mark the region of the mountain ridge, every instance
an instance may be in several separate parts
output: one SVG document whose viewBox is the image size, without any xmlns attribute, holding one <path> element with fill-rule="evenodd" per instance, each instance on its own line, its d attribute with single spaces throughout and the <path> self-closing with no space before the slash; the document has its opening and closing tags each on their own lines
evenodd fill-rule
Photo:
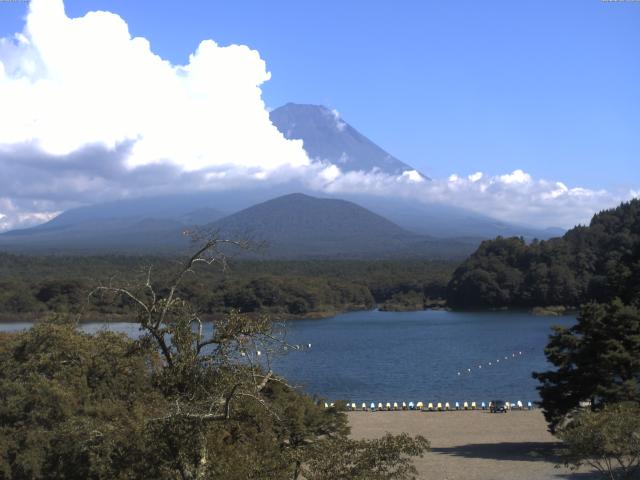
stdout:
<svg viewBox="0 0 640 480">
<path fill-rule="evenodd" d="M 278 197 L 255 205 L 210 224 L 207 228 L 231 237 L 244 235 L 265 241 L 269 247 L 261 253 L 266 257 L 281 258 L 353 258 L 374 257 L 382 258 L 397 257 L 464 257 L 478 243 L 452 240 L 444 241 L 408 231 L 389 220 L 355 203 L 339 199 L 314 197 L 299 192 Z"/>
<path fill-rule="evenodd" d="M 299 104 L 290 102 L 270 112 L 270 120 L 287 139 L 301 139 L 304 143 L 304 149 L 310 158 L 324 160 L 334 164 L 344 171 L 361 171 L 368 172 L 376 170 L 392 175 L 401 175 L 405 172 L 417 171 L 415 168 L 401 161 L 380 147 L 341 118 L 337 112 L 321 105 Z M 429 178 L 418 172 L 425 179 Z"/>
<path fill-rule="evenodd" d="M 209 225 L 230 216 L 225 225 L 229 227 L 235 213 L 293 192 L 332 198 L 307 188 L 303 182 L 292 180 L 281 184 L 267 184 L 251 188 L 237 187 L 233 190 L 204 191 L 124 199 L 67 210 L 48 222 L 31 228 L 0 233 L 0 248 L 61 251 L 123 250 L 146 251 L 145 242 L 166 253 L 188 245 L 183 236 L 176 233 L 181 229 Z M 382 197 L 370 194 L 343 193 L 339 200 L 356 204 L 394 224 L 404 232 L 398 235 L 406 239 L 419 238 L 434 245 L 454 237 L 456 242 L 479 244 L 480 240 L 499 236 L 522 236 L 527 239 L 548 238 L 560 232 L 553 230 L 544 230 L 509 224 L 475 212 L 441 204 L 424 204 L 413 199 L 398 197 Z M 335 162 L 344 171 L 380 171 L 393 175 L 414 172 L 414 168 L 392 156 L 339 117 L 337 113 L 322 106 L 289 103 L 271 112 L 273 123 L 289 138 L 300 137 L 309 156 Z M 320 240 L 317 235 L 307 235 L 307 241 L 318 244 Z M 294 200 L 289 205 L 292 213 L 297 206 Z M 335 203 L 340 208 L 345 208 L 346 203 Z M 368 222 L 365 231 L 374 224 Z M 276 222 L 284 222 L 286 215 Z M 439 246 L 438 251 L 448 250 Z M 348 230 L 349 224 L 342 224 Z M 336 250 L 332 244 L 330 251 Z M 292 197 L 299 200 L 305 197 Z"/>
<path fill-rule="evenodd" d="M 251 206 L 212 222 L 205 223 L 203 216 L 198 225 L 188 225 L 174 218 L 158 218 L 94 219 L 70 225 L 60 225 L 16 233 L 10 232 L 0 235 L 0 249 L 9 251 L 49 253 L 72 252 L 84 254 L 105 253 L 147 253 L 174 254 L 187 251 L 191 243 L 185 231 L 211 232 L 225 238 L 249 239 L 266 246 L 259 251 L 242 254 L 248 258 L 282 259 L 325 258 L 462 258 L 474 249 L 479 240 L 441 240 L 407 231 L 386 218 L 352 202 L 330 198 L 317 198 L 301 193 L 295 193 L 274 198 Z"/>
</svg>

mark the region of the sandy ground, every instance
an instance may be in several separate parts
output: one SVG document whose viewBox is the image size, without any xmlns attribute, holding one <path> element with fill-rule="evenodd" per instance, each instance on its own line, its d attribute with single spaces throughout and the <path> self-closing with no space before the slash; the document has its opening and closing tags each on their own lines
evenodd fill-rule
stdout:
<svg viewBox="0 0 640 480">
<path fill-rule="evenodd" d="M 492 414 L 485 411 L 429 412 L 402 411 L 398 412 L 348 412 L 354 438 L 376 438 L 388 432 L 425 436 L 431 443 L 431 452 L 414 461 L 420 474 L 419 479 L 440 480 L 554 480 L 566 479 L 585 480 L 598 478 L 587 472 L 572 472 L 565 467 L 557 468 L 558 460 L 553 451 L 559 446 L 556 440 L 546 429 L 546 423 L 540 410 L 527 411 L 515 411 L 505 414 Z"/>
</svg>

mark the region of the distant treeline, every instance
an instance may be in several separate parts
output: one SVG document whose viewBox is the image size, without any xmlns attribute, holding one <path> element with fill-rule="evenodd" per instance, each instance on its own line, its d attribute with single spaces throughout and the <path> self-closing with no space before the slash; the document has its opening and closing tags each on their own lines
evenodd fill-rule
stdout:
<svg viewBox="0 0 640 480">
<path fill-rule="evenodd" d="M 447 284 L 455 267 L 454 263 L 418 260 L 408 261 L 232 261 L 230 270 L 223 272 L 214 267 L 204 268 L 184 283 L 182 294 L 207 315 L 236 309 L 242 312 L 261 312 L 285 316 L 321 316 L 348 310 L 369 309 L 377 305 L 390 310 L 418 309 L 445 297 Z M 99 256 L 92 257 L 30 256 L 0 254 L 0 315 L 3 320 L 37 317 L 47 313 L 73 314 L 82 313 L 86 319 L 114 316 L 130 316 L 133 311 L 132 305 L 123 300 L 103 299 L 98 296 L 88 298 L 89 293 L 98 286 L 112 282 L 133 287 L 144 284 L 151 267 L 151 281 L 160 283 L 175 271 L 179 261 L 161 257 Z"/>
<path fill-rule="evenodd" d="M 499 238 L 483 242 L 476 252 L 456 270 L 448 287 L 447 303 L 454 308 L 472 308 L 527 307 L 556 305 L 577 306 L 592 300 L 606 303 L 617 296 L 626 304 L 640 303 L 640 200 L 636 199 L 595 215 L 589 226 L 578 226 L 567 232 L 563 237 L 544 241 L 535 241 L 528 245 L 520 238 Z"/>
</svg>

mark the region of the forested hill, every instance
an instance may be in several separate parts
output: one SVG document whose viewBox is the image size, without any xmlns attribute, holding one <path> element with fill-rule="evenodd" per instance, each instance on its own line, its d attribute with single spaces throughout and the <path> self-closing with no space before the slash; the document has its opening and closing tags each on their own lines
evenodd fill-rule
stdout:
<svg viewBox="0 0 640 480">
<path fill-rule="evenodd" d="M 454 308 L 466 308 L 527 307 L 556 305 L 577 306 L 589 300 L 607 301 L 617 296 L 627 303 L 640 304 L 640 200 L 635 199 L 614 209 L 604 211 L 595 215 L 588 226 L 578 226 L 570 230 L 562 237 L 544 241 L 535 241 L 528 245 L 521 238 L 500 238 L 483 242 L 475 253 L 456 270 L 448 286 L 447 303 Z"/>
<path fill-rule="evenodd" d="M 244 313 L 265 313 L 274 318 L 329 316 L 342 311 L 369 309 L 376 305 L 385 310 L 417 310 L 443 302 L 447 284 L 457 263 L 425 260 L 359 261 L 319 260 L 315 261 L 254 261 L 230 259 L 229 269 L 223 272 L 215 268 L 197 268 L 198 274 L 187 276 L 179 291 L 200 313 L 213 315 L 234 310 Z M 175 258 L 163 257 L 97 256 L 19 256 L 0 252 L 0 321 L 13 321 L 45 318 L 51 314 L 61 315 L 83 313 L 82 320 L 134 319 L 134 304 L 126 301 L 110 302 L 97 297 L 89 302 L 89 293 L 98 286 L 116 281 L 129 286 L 144 285 L 151 266 L 154 284 L 159 285 L 175 274 L 178 263 Z"/>
</svg>

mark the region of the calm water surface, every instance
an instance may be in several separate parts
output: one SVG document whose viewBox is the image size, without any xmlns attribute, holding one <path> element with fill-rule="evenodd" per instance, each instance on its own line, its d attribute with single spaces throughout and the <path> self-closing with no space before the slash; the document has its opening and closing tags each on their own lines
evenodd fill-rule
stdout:
<svg viewBox="0 0 640 480">
<path fill-rule="evenodd" d="M 539 398 L 536 390 L 537 382 L 531 378 L 531 372 L 548 368 L 543 352 L 552 325 L 568 326 L 575 322 L 575 317 L 542 317 L 516 312 L 446 312 L 442 311 L 396 312 L 367 311 L 343 314 L 323 320 L 298 320 L 287 323 L 287 339 L 290 343 L 311 344 L 311 349 L 286 355 L 275 360 L 274 369 L 308 392 L 331 400 L 344 399 L 355 402 L 432 401 L 487 401 L 494 397 L 509 400 L 535 401 Z M 109 328 L 136 336 L 139 328 L 134 324 L 112 323 Z M 1 330 L 17 330 L 30 327 L 29 323 L 1 324 Z M 97 323 L 83 325 L 83 329 L 93 332 L 105 326 Z"/>
<path fill-rule="evenodd" d="M 294 342 L 313 344 L 310 351 L 290 355 L 282 360 L 279 369 L 288 378 L 304 386 L 307 391 L 333 399 L 346 399 L 357 402 L 385 401 L 479 401 L 500 398 L 507 400 L 538 401 L 537 384 L 530 372 L 549 368 L 543 353 L 552 325 L 568 326 L 575 322 L 575 317 L 543 317 L 511 312 L 464 313 L 439 311 L 391 312 L 370 311 L 349 313 L 323 320 L 302 320 L 288 323 L 289 335 Z"/>
</svg>

